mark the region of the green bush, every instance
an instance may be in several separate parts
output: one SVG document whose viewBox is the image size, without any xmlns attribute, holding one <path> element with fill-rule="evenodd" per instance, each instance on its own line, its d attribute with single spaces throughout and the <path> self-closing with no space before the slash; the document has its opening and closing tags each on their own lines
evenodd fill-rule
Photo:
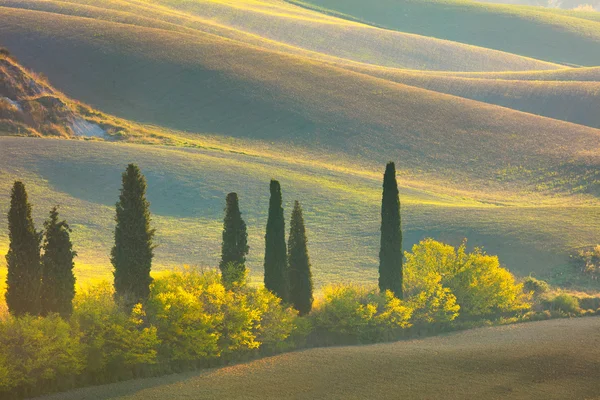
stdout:
<svg viewBox="0 0 600 400">
<path fill-rule="evenodd" d="M 103 382 L 108 380 L 128 378 L 134 377 L 142 366 L 155 364 L 159 341 L 156 327 L 147 325 L 145 321 L 145 313 L 140 304 L 135 306 L 130 314 L 126 313 L 113 302 L 114 294 L 112 286 L 107 283 L 101 283 L 77 294 L 74 301 L 74 310 L 71 322 L 80 329 L 80 339 L 85 355 L 86 374 L 92 381 Z"/>
<path fill-rule="evenodd" d="M 0 321 L 0 388 L 0 392 L 8 393 L 12 390 L 20 396 L 38 394 L 38 390 L 51 384 L 55 388 L 57 382 L 62 382 L 64 388 L 73 385 L 73 377 L 82 372 L 85 364 L 82 348 L 78 335 L 67 322 L 63 321 L 58 315 L 51 315 L 46 318 L 27 316 L 17 318 L 10 318 Z"/>
<path fill-rule="evenodd" d="M 581 309 L 585 309 L 589 310 L 590 309 L 595 310 L 599 308 L 600 308 L 600 297 L 585 296 L 583 297 L 579 297 L 579 301 Z"/>
<path fill-rule="evenodd" d="M 389 291 L 381 295 L 377 290 L 354 285 L 335 285 L 324 288 L 324 297 L 322 301 L 316 304 L 310 316 L 314 327 L 314 340 L 321 344 L 345 343 L 343 344 L 369 343 L 396 338 L 400 335 L 402 330 L 410 326 L 412 311 L 408 304 L 394 297 Z"/>
<path fill-rule="evenodd" d="M 548 283 L 542 280 L 539 280 L 530 276 L 524 279 L 523 288 L 524 292 L 528 293 L 532 293 L 533 295 L 538 296 L 548 292 L 551 289 Z"/>
<path fill-rule="evenodd" d="M 556 296 L 549 300 L 544 301 L 542 305 L 547 310 L 551 312 L 558 312 L 563 313 L 569 315 L 574 315 L 579 313 L 580 309 L 579 300 L 575 297 L 565 293 L 563 293 Z"/>
</svg>

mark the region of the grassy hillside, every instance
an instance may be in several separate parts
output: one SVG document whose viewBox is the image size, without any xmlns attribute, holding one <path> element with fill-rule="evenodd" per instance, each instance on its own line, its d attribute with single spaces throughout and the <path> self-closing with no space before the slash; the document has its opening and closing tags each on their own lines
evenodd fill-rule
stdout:
<svg viewBox="0 0 600 400">
<path fill-rule="evenodd" d="M 8 23 L 0 27 L 0 36 L 25 64 L 48 75 L 53 83 L 70 95 L 110 113 L 132 120 L 191 131 L 267 141 L 286 146 L 292 143 L 318 153 L 331 153 L 331 158 L 348 157 L 373 165 L 396 159 L 407 173 L 462 189 L 466 179 L 489 192 L 489 180 L 498 183 L 497 178 L 505 169 L 517 166 L 527 171 L 536 171 L 535 182 L 525 178 L 525 191 L 535 190 L 546 177 L 592 170 L 598 153 L 600 131 L 516 112 L 366 76 L 302 57 L 264 50 L 207 34 L 188 36 L 179 33 L 54 14 L 8 9 L 2 9 Z M 595 191 L 595 182 L 575 177 L 561 183 L 555 178 L 551 186 L 570 191 L 573 186 Z M 524 182 L 520 175 L 514 182 Z"/>
<path fill-rule="evenodd" d="M 465 0 L 377 0 L 373 2 L 366 2 L 362 0 L 311 0 L 307 2 L 310 6 L 321 7 L 352 16 L 356 19 L 395 30 L 459 42 L 508 52 L 551 62 L 591 66 L 600 65 L 600 21 L 597 12 L 580 12 L 556 10 L 534 7 L 481 3 Z M 304 4 L 293 0 L 293 4 Z"/>
<path fill-rule="evenodd" d="M 583 71 L 576 75 L 577 69 L 571 69 L 563 74 L 555 73 L 532 73 L 528 75 L 534 79 L 515 79 L 523 77 L 517 73 L 509 73 L 494 75 L 488 79 L 485 74 L 465 74 L 456 75 L 444 73 L 439 74 L 375 67 L 347 67 L 354 70 L 391 81 L 492 104 L 564 121 L 600 128 L 600 117 L 597 112 L 600 105 L 600 82 L 595 74 L 597 69 L 592 67 L 587 75 Z M 590 81 L 580 81 L 574 79 L 587 77 Z"/>
<path fill-rule="evenodd" d="M 250 266 L 256 278 L 261 274 L 269 179 L 276 177 L 282 182 L 287 220 L 293 200 L 299 199 L 304 207 L 316 285 L 344 281 L 375 282 L 377 273 L 381 171 L 340 170 L 317 163 L 312 165 L 301 160 L 288 160 L 267 155 L 260 156 L 216 149 L 192 149 L 111 143 L 25 138 L 0 138 L 0 214 L 6 214 L 11 181 L 21 179 L 26 183 L 34 209 L 38 229 L 51 206 L 60 204 L 62 213 L 72 223 L 75 246 L 80 255 L 77 259 L 77 275 L 82 282 L 92 278 L 109 277 L 110 269 L 108 257 L 112 239 L 114 204 L 117 199 L 121 173 L 127 162 L 137 162 L 148 178 L 151 207 L 157 232 L 156 270 L 188 264 L 214 266 L 218 263 L 222 214 L 225 195 L 230 191 L 238 191 L 250 236 Z M 500 255 L 502 261 L 514 272 L 520 275 L 534 274 L 558 283 L 585 287 L 567 264 L 569 249 L 596 243 L 599 213 L 598 206 L 549 198 L 538 198 L 535 205 L 526 202 L 502 205 L 495 205 L 461 195 L 453 196 L 433 193 L 414 186 L 411 180 L 400 177 L 406 249 L 421 238 L 430 236 L 456 244 L 467 236 L 472 246 L 484 246 L 491 253 Z M 6 227 L 0 230 L 0 247 L 7 245 Z"/>
<path fill-rule="evenodd" d="M 210 34 L 256 46 L 319 59 L 340 60 L 406 68 L 464 71 L 493 71 L 555 69 L 556 65 L 487 49 L 389 30 L 380 29 L 304 9 L 278 0 L 246 1 L 238 2 L 215 0 L 176 1 L 158 0 L 148 2 L 112 0 L 100 3 L 88 0 L 72 0 L 68 2 L 47 2 L 25 1 L 16 3 L 4 0 L 0 4 L 5 6 L 6 19 L 19 18 L 25 9 L 96 19 L 170 31 L 193 36 Z M 28 14 L 36 14 L 29 10 Z"/>
<path fill-rule="evenodd" d="M 109 400 L 138 400 L 203 398 L 208 399 L 277 399 L 288 396 L 298 399 L 326 398 L 335 399 L 358 399 L 376 397 L 382 399 L 397 399 L 400 395 L 409 398 L 439 398 L 454 399 L 475 398 L 498 399 L 504 398 L 531 399 L 596 398 L 600 388 L 598 359 L 600 352 L 597 345 L 600 317 L 569 320 L 555 320 L 500 327 L 479 329 L 437 337 L 380 345 L 315 349 L 291 353 L 214 370 L 127 382 L 91 388 L 45 397 L 46 400 L 96 399 Z"/>
<path fill-rule="evenodd" d="M 565 9 L 571 9 L 584 10 L 593 9 L 600 11 L 600 0 L 563 0 L 553 1 L 549 2 L 548 0 L 477 0 L 481 2 L 494 3 L 501 3 L 523 5 L 540 6 L 544 6 L 559 7 Z"/>
</svg>

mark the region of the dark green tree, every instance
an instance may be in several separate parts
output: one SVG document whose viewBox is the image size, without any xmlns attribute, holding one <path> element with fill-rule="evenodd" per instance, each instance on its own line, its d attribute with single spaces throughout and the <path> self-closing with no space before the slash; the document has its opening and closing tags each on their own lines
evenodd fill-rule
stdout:
<svg viewBox="0 0 600 400">
<path fill-rule="evenodd" d="M 65 220 L 59 221 L 59 214 L 56 206 L 50 212 L 49 219 L 45 221 L 44 225 L 45 229 L 44 252 L 42 259 L 41 309 L 43 316 L 52 313 L 58 313 L 64 318 L 68 318 L 72 313 L 73 308 L 72 304 L 75 293 L 75 277 L 73 272 L 74 264 L 73 260 L 76 255 L 70 237 L 71 230 Z"/>
<path fill-rule="evenodd" d="M 146 181 L 139 168 L 133 164 L 129 164 L 122 176 L 122 187 L 120 196 L 116 206 L 116 226 L 114 235 L 115 241 L 111 256 L 111 261 L 114 268 L 114 276 L 115 298 L 125 307 L 129 308 L 138 303 L 144 303 L 149 296 L 152 279 L 150 275 L 154 250 L 153 239 L 155 232 L 150 226 L 150 218 L 149 203 L 146 199 Z"/>
<path fill-rule="evenodd" d="M 265 287 L 287 303 L 288 299 L 288 281 L 287 252 L 285 240 L 285 229 L 284 212 L 282 206 L 282 199 L 281 188 L 279 182 L 275 180 L 271 180 L 270 185 L 270 198 L 268 219 L 265 238 L 266 242 L 264 268 L 265 269 L 264 278 Z"/>
<path fill-rule="evenodd" d="M 5 298 L 10 313 L 15 316 L 21 316 L 27 314 L 40 315 L 41 260 L 40 253 L 42 234 L 36 231 L 34 225 L 31 214 L 31 206 L 28 202 L 28 197 L 23 183 L 16 180 L 11 193 L 11 203 L 8 215 L 9 241 L 10 240 L 9 248 L 6 258 L 8 270 Z"/>
<path fill-rule="evenodd" d="M 391 290 L 395 296 L 401 299 L 403 298 L 403 263 L 401 223 L 399 193 L 394 162 L 387 163 L 384 177 L 381 216 L 382 220 L 381 225 L 381 238 L 379 276 L 379 287 L 381 291 Z"/>
<path fill-rule="evenodd" d="M 221 260 L 219 266 L 222 274 L 223 280 L 226 285 L 230 285 L 240 277 L 245 276 L 246 270 L 245 264 L 247 255 L 249 251 L 249 247 L 247 242 L 248 236 L 245 222 L 242 218 L 239 206 L 238 195 L 235 193 L 229 193 L 226 198 L 226 203 L 223 232 L 222 237 L 222 251 Z"/>
<path fill-rule="evenodd" d="M 289 281 L 290 289 L 289 298 L 291 303 L 301 316 L 307 314 L 312 310 L 313 296 L 313 287 L 311 269 L 307 246 L 307 239 L 302 209 L 298 201 L 296 201 L 293 209 L 290 226 L 290 233 L 288 243 Z"/>
</svg>

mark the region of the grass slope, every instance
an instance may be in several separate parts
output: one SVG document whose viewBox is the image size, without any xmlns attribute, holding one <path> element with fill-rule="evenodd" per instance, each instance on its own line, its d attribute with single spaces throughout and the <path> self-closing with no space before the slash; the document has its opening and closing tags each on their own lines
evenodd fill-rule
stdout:
<svg viewBox="0 0 600 400">
<path fill-rule="evenodd" d="M 283 398 L 306 399 L 322 398 L 333 399 L 362 399 L 367 398 L 396 399 L 400 396 L 413 399 L 443 398 L 448 399 L 480 398 L 491 399 L 533 399 L 596 398 L 600 389 L 598 360 L 600 353 L 597 343 L 600 338 L 600 317 L 569 320 L 556 320 L 474 330 L 418 340 L 379 345 L 315 349 L 286 354 L 214 370 L 113 384 L 45 397 L 46 400 L 121 400 L 188 399 L 192 398 L 213 399 L 278 399 Z"/>
<path fill-rule="evenodd" d="M 361 169 L 340 171 L 323 165 L 214 149 L 185 149 L 169 147 L 33 138 L 0 138 L 0 214 L 6 215 L 11 182 L 17 178 L 25 181 L 33 206 L 38 229 L 51 206 L 61 204 L 61 213 L 71 222 L 75 246 L 79 254 L 76 262 L 79 281 L 110 276 L 109 253 L 112 239 L 114 207 L 120 184 L 120 175 L 127 162 L 138 163 L 148 178 L 151 206 L 157 231 L 156 270 L 189 264 L 214 267 L 218 262 L 225 193 L 239 192 L 243 214 L 249 228 L 251 253 L 249 260 L 255 278 L 260 279 L 268 198 L 268 180 L 275 176 L 282 182 L 287 220 L 293 200 L 299 199 L 304 207 L 316 284 L 347 281 L 374 283 L 377 277 L 381 183 L 381 172 L 366 173 Z M 484 246 L 490 253 L 497 254 L 512 271 L 520 275 L 534 274 L 561 284 L 585 287 L 568 265 L 567 254 L 570 249 L 595 243 L 600 216 L 599 207 L 569 201 L 561 205 L 554 199 L 541 200 L 537 206 L 531 204 L 495 205 L 463 197 L 437 194 L 414 187 L 410 181 L 400 177 L 406 249 L 423 237 L 433 237 L 456 244 L 467 236 L 472 246 Z M 7 246 L 6 227 L 0 230 L 0 248 Z"/>
<path fill-rule="evenodd" d="M 454 41 L 508 52 L 551 62 L 591 66 L 600 65 L 600 18 L 596 12 L 579 12 L 499 4 L 488 4 L 465 0 L 376 0 L 368 3 L 362 0 L 311 0 L 305 3 L 292 0 L 295 4 L 309 4 L 309 7 L 322 7 L 330 14 L 344 13 L 360 20 L 400 31 Z"/>
<path fill-rule="evenodd" d="M 101 2 L 86 0 L 72 0 L 68 2 L 52 2 L 22 1 L 17 3 L 3 0 L 0 5 L 28 10 L 36 10 L 66 15 L 78 16 L 184 33 L 192 36 L 206 33 L 265 48 L 321 59 L 332 59 L 354 62 L 385 65 L 394 67 L 462 71 L 493 71 L 555 69 L 556 65 L 487 49 L 389 30 L 380 29 L 311 11 L 277 0 L 249 1 L 199 0 L 181 2 L 168 0 L 142 1 L 133 0 L 123 1 L 114 0 Z M 6 18 L 14 18 L 20 14 L 9 13 Z"/>
<path fill-rule="evenodd" d="M 593 127 L 600 128 L 600 117 L 597 112 L 600 105 L 600 80 L 595 74 L 598 68 L 593 68 L 591 73 L 585 74 L 529 74 L 543 79 L 517 80 L 515 74 L 508 73 L 496 75 L 495 78 L 487 78 L 485 74 L 466 74 L 462 75 L 423 73 L 419 71 L 412 71 L 374 67 L 349 67 L 347 68 L 391 81 L 492 104 L 534 114 Z M 586 76 L 590 81 L 574 80 Z M 578 71 L 578 68 L 567 71 Z"/>
<path fill-rule="evenodd" d="M 294 144 L 314 152 L 331 154 L 332 160 L 340 155 L 375 165 L 394 159 L 408 173 L 442 181 L 443 185 L 464 189 L 465 179 L 489 193 L 489 183 L 507 168 L 520 167 L 536 173 L 535 182 L 527 177 L 526 190 L 541 187 L 538 176 L 564 176 L 574 171 L 593 171 L 597 161 L 600 131 L 432 92 L 352 72 L 303 57 L 264 50 L 208 34 L 186 35 L 181 33 L 56 14 L 2 8 L 7 22 L 0 27 L 0 36 L 25 64 L 48 75 L 53 83 L 70 95 L 105 111 L 131 120 L 185 130 L 267 141 L 286 146 Z M 553 178 L 552 186 L 568 190 L 573 187 L 594 191 L 597 183 L 569 177 L 562 183 Z"/>
</svg>

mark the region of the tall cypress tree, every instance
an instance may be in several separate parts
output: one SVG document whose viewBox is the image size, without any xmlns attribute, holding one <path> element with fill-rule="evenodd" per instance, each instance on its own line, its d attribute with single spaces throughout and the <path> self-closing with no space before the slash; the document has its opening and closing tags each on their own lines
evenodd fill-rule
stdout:
<svg viewBox="0 0 600 400">
<path fill-rule="evenodd" d="M 12 315 L 19 316 L 26 314 L 39 315 L 40 310 L 41 263 L 40 252 L 42 235 L 35 230 L 31 214 L 31 206 L 28 202 L 28 197 L 23 183 L 16 180 L 11 193 L 11 203 L 8 215 L 8 221 L 10 245 L 6 258 L 8 270 L 7 281 L 7 287 L 5 295 L 6 301 L 9 311 Z"/>
<path fill-rule="evenodd" d="M 153 256 L 153 239 L 155 231 L 150 228 L 150 218 L 149 203 L 146 199 L 146 181 L 139 168 L 133 164 L 129 164 L 122 176 L 122 187 L 120 196 L 116 206 L 116 226 L 114 235 L 115 241 L 111 256 L 111 261 L 114 268 L 114 283 L 116 300 L 126 307 L 131 307 L 136 304 L 145 302 L 149 295 L 152 281 L 150 274 Z"/>
<path fill-rule="evenodd" d="M 50 211 L 49 219 L 45 221 L 44 225 L 45 229 L 44 252 L 42 259 L 41 309 L 43 316 L 52 313 L 59 313 L 62 317 L 67 318 L 72 314 L 73 307 L 72 304 L 75 293 L 75 277 L 73 273 L 74 264 L 73 260 L 76 255 L 71 242 L 70 236 L 71 230 L 65 220 L 59 222 L 57 206 Z"/>
<path fill-rule="evenodd" d="M 226 203 L 223 232 L 222 237 L 222 252 L 220 266 L 224 282 L 230 284 L 244 276 L 246 272 L 245 262 L 249 249 L 247 242 L 248 236 L 245 222 L 242 218 L 239 206 L 238 195 L 235 193 L 229 193 L 226 198 Z"/>
<path fill-rule="evenodd" d="M 308 314 L 312 310 L 313 296 L 313 287 L 311 269 L 307 246 L 306 232 L 303 217 L 302 209 L 298 201 L 296 201 L 293 209 L 290 226 L 290 232 L 288 244 L 289 277 L 290 291 L 289 298 L 295 309 L 299 311 L 300 315 Z"/>
<path fill-rule="evenodd" d="M 387 163 L 384 177 L 381 216 L 382 220 L 381 225 L 381 241 L 379 275 L 379 287 L 381 291 L 391 290 L 395 296 L 401 299 L 403 298 L 403 263 L 401 223 L 399 193 L 394 162 Z"/>
<path fill-rule="evenodd" d="M 279 297 L 284 301 L 288 302 L 288 281 L 287 252 L 285 240 L 285 226 L 281 189 L 279 182 L 275 180 L 271 180 L 270 185 L 270 198 L 268 219 L 265 238 L 266 242 L 264 268 L 265 269 L 264 278 L 265 287 Z"/>
</svg>

